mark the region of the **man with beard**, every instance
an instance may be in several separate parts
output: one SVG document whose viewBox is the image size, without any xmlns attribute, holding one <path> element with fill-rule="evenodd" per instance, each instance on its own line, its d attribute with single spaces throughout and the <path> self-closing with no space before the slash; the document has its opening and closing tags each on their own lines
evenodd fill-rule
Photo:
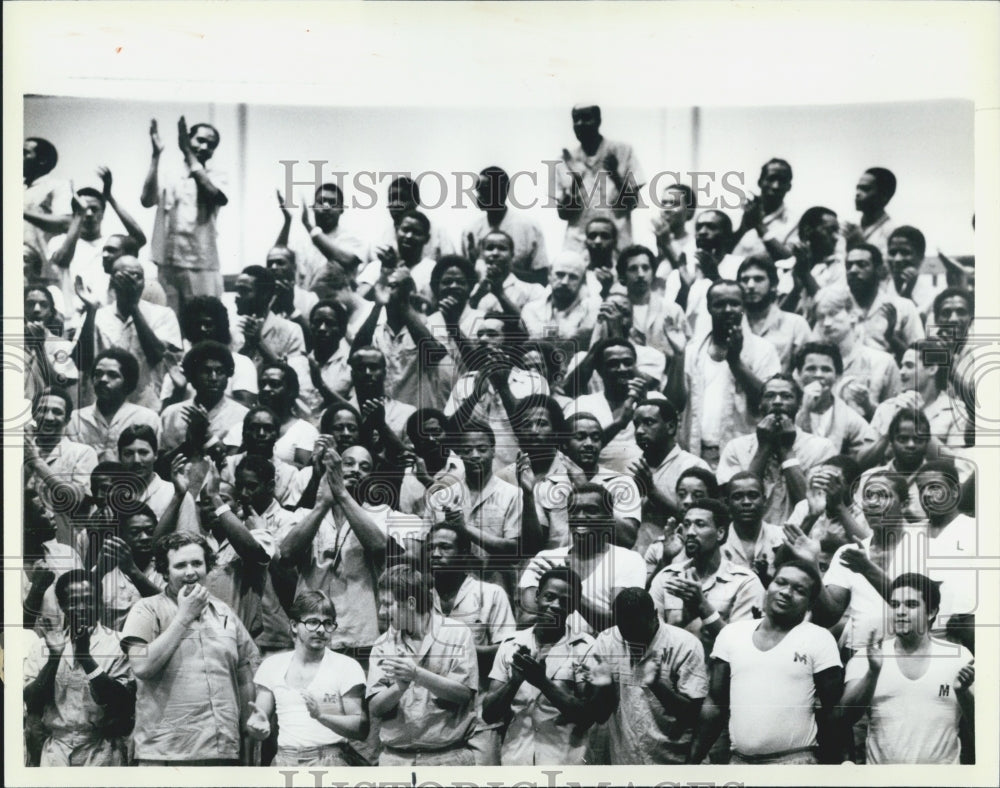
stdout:
<svg viewBox="0 0 1000 788">
<path fill-rule="evenodd" d="M 188 448 L 192 451 L 200 451 L 204 446 L 221 441 L 235 424 L 241 423 L 248 412 L 247 408 L 226 394 L 227 385 L 235 370 L 233 355 L 227 347 L 210 339 L 195 344 L 184 357 L 182 364 L 184 374 L 195 392 L 192 398 L 165 408 L 161 415 L 163 450 L 169 453 L 194 437 L 198 445 Z"/>
<path fill-rule="evenodd" d="M 744 204 L 741 222 L 736 232 L 737 242 L 733 253 L 744 257 L 764 253 L 776 259 L 781 259 L 787 256 L 786 244 L 795 231 L 797 225 L 791 218 L 784 198 L 791 189 L 793 174 L 791 165 L 783 159 L 772 158 L 762 166 L 757 184 L 760 196 L 751 195 Z"/>
<path fill-rule="evenodd" d="M 278 192 L 278 204 L 284 220 L 274 247 L 285 247 L 292 251 L 298 264 L 295 273 L 295 282 L 302 291 L 310 292 L 332 262 L 354 278 L 364 253 L 363 243 L 340 224 L 344 209 L 344 201 L 341 189 L 334 183 L 323 183 L 315 189 L 311 220 L 308 205 L 302 204 L 301 225 L 305 235 L 298 232 L 292 233 L 292 216 L 285 203 L 285 196 Z"/>
<path fill-rule="evenodd" d="M 159 278 L 167 294 L 169 307 L 178 314 L 188 298 L 198 295 L 222 296 L 223 288 L 217 244 L 217 220 L 219 209 L 228 204 L 224 175 L 209 163 L 220 141 L 219 131 L 208 123 L 197 123 L 189 129 L 183 116 L 178 120 L 178 145 L 184 160 L 184 167 L 161 186 L 159 179 L 159 162 L 164 146 L 160 139 L 156 119 L 152 120 L 149 133 L 152 146 L 151 162 L 143 185 L 140 201 L 144 208 L 157 207 L 152 243 L 152 260 L 159 268 Z"/>
<path fill-rule="evenodd" d="M 966 728 L 970 740 L 974 742 L 975 698 L 972 689 L 975 678 L 974 659 L 965 647 L 956 653 L 954 645 L 931 638 L 932 625 L 940 607 L 940 593 L 935 583 L 926 575 L 905 572 L 892 582 L 890 602 L 895 637 L 883 642 L 871 636 L 866 654 L 858 654 L 847 664 L 842 707 L 848 722 L 868 714 L 871 721 L 867 739 L 866 762 L 872 764 L 954 764 L 974 762 L 961 757 L 960 728 Z"/>
<path fill-rule="evenodd" d="M 545 296 L 545 286 L 533 280 L 527 281 L 521 277 L 527 273 L 514 268 L 514 239 L 503 230 L 493 229 L 484 235 L 478 245 L 477 272 L 483 275 L 470 296 L 469 306 L 484 312 L 500 311 L 506 314 L 520 316 L 521 309 L 530 301 Z M 527 272 L 548 283 L 548 263 L 546 259 L 544 269 L 539 270 L 536 276 L 533 271 Z M 485 266 L 485 271 L 480 270 Z"/>
<path fill-rule="evenodd" d="M 503 587 L 482 579 L 478 563 L 471 552 L 471 543 L 468 536 L 445 522 L 434 524 L 426 540 L 424 565 L 429 567 L 434 587 L 434 606 L 437 613 L 466 625 L 472 633 L 479 664 L 480 682 L 477 698 L 477 712 L 479 716 L 476 733 L 468 740 L 479 766 L 500 765 L 500 722 L 484 723 L 482 716 L 482 693 L 488 685 L 487 677 L 500 643 L 513 636 L 516 630 L 516 624 L 507 594 Z"/>
<path fill-rule="evenodd" d="M 97 172 L 103 187 L 102 191 L 89 187 L 79 188 L 72 201 L 73 216 L 66 234 L 52 238 L 49 243 L 49 259 L 52 266 L 60 272 L 63 297 L 68 319 L 76 323 L 83 305 L 75 298 L 75 282 L 82 281 L 104 305 L 108 302 L 108 276 L 111 272 L 103 264 L 103 249 L 108 239 L 101 230 L 106 207 L 110 205 L 133 241 L 137 250 L 146 244 L 146 238 L 136 221 L 122 208 L 111 192 L 112 176 L 107 167 L 100 167 Z"/>
<path fill-rule="evenodd" d="M 671 518 L 679 519 L 684 515 L 675 497 L 676 485 L 681 475 L 690 468 L 697 467 L 708 469 L 708 464 L 703 460 L 681 449 L 676 442 L 678 414 L 672 403 L 665 398 L 650 394 L 636 406 L 633 420 L 636 444 L 642 451 L 642 457 L 631 462 L 627 470 L 637 484 L 643 496 L 643 517 L 637 540 L 632 548 L 644 556 L 648 546 L 664 535 L 665 526 Z"/>
<path fill-rule="evenodd" d="M 725 560 L 754 571 L 765 587 L 769 584 L 776 571 L 776 553 L 786 539 L 781 525 L 765 522 L 763 518 L 766 503 L 764 482 L 752 472 L 739 472 L 729 480 L 726 500 L 732 520 L 728 535 L 722 548 L 722 555 Z"/>
<path fill-rule="evenodd" d="M 883 290 L 882 283 L 887 277 L 881 251 L 869 244 L 863 244 L 849 248 L 846 260 L 847 283 L 858 312 L 862 337 L 866 344 L 889 352 L 898 357 L 909 343 L 924 338 L 924 329 L 915 304 L 909 299 Z"/>
<path fill-rule="evenodd" d="M 573 132 L 580 144 L 572 153 L 565 149 L 561 152 L 562 166 L 550 173 L 556 181 L 549 185 L 558 206 L 559 217 L 568 223 L 563 247 L 568 250 L 581 250 L 584 243 L 584 231 L 590 219 L 596 216 L 609 216 L 614 218 L 619 243 L 622 248 L 632 243 L 631 212 L 642 203 L 639 190 L 644 184 L 644 176 L 630 144 L 609 140 L 599 133 L 602 120 L 600 107 L 593 105 L 577 105 L 572 110 Z"/>
<path fill-rule="evenodd" d="M 92 471 L 99 461 L 93 447 L 72 441 L 64 434 L 72 414 L 72 404 L 68 393 L 59 387 L 46 387 L 37 394 L 32 404 L 32 426 L 25 431 L 23 480 L 25 487 L 37 493 L 46 508 L 55 514 L 56 533 L 60 542 L 71 545 L 72 531 L 70 515 L 83 498 Z"/>
<path fill-rule="evenodd" d="M 795 560 L 782 564 L 766 593 L 763 618 L 739 621 L 725 626 L 718 636 L 711 656 L 709 690 L 687 762 L 700 764 L 725 725 L 728 711 L 733 764 L 810 764 L 839 762 L 840 746 L 833 716 L 843 690 L 843 670 L 834 638 L 827 630 L 805 621 L 805 617 L 822 588 L 822 580 L 814 565 Z"/>
<path fill-rule="evenodd" d="M 300 288 L 296 283 L 297 262 L 294 251 L 286 247 L 277 246 L 270 248 L 265 261 L 265 268 L 272 273 L 275 283 L 275 295 L 272 309 L 277 314 L 295 323 L 301 328 L 307 349 L 311 349 L 311 337 L 308 320 L 309 313 L 319 299 L 314 292 Z"/>
<path fill-rule="evenodd" d="M 500 231 L 511 239 L 511 267 L 530 282 L 547 282 L 548 262 L 544 237 L 538 224 L 523 214 L 510 211 L 507 205 L 510 183 L 509 175 L 500 167 L 492 166 L 484 169 L 479 173 L 476 189 L 476 205 L 481 213 L 466 229 L 462 237 L 461 254 L 470 259 L 475 260 L 482 243 L 492 232 Z"/>
<path fill-rule="evenodd" d="M 691 453 L 701 457 L 712 467 L 718 464 L 720 449 L 736 436 L 745 435 L 753 430 L 752 415 L 758 411 L 764 380 L 780 371 L 780 360 L 774 347 L 768 341 L 743 331 L 743 292 L 738 283 L 732 280 L 720 280 L 713 283 L 705 296 L 712 329 L 691 345 L 684 359 L 684 390 L 687 400 L 678 400 L 677 404 L 687 403 L 680 441 Z"/>
<path fill-rule="evenodd" d="M 722 627 L 731 622 L 753 618 L 763 607 L 764 587 L 753 570 L 726 557 L 724 551 L 730 533 L 730 516 L 725 503 L 712 499 L 704 499 L 694 503 L 683 516 L 681 528 L 686 560 L 669 565 L 653 578 L 649 590 L 655 606 L 666 623 L 683 628 L 700 638 L 707 658 Z"/>
<path fill-rule="evenodd" d="M 600 728 L 593 729 L 586 763 L 591 764 L 605 761 L 614 765 L 683 763 L 691 742 L 691 731 L 708 688 L 708 680 L 702 648 L 696 637 L 685 631 L 660 621 L 649 593 L 641 588 L 626 588 L 614 598 L 614 625 L 600 633 L 584 661 L 583 680 L 587 687 L 588 706 L 596 722 L 607 722 L 607 754 L 602 757 L 599 751 Z"/>
<path fill-rule="evenodd" d="M 790 376 L 779 373 L 765 381 L 761 398 L 761 418 L 754 433 L 732 439 L 722 450 L 716 476 L 722 486 L 739 471 L 750 471 L 764 481 L 767 500 L 764 517 L 773 522 L 784 522 L 796 504 L 806 496 L 806 474 L 812 467 L 837 454 L 835 447 L 827 440 L 805 432 L 795 427 L 795 416 L 801 406 L 802 392 Z"/>
<path fill-rule="evenodd" d="M 637 552 L 613 544 L 614 524 L 614 502 L 612 492 L 593 482 L 576 485 L 571 492 L 568 503 L 568 516 L 571 542 L 569 546 L 543 550 L 530 560 L 518 583 L 521 606 L 527 616 L 534 616 L 537 610 L 538 579 L 548 570 L 560 566 L 568 566 L 582 578 L 583 589 L 578 612 L 591 632 L 600 632 L 610 626 L 613 601 L 621 590 L 628 587 L 645 588 L 645 561 Z"/>
<path fill-rule="evenodd" d="M 817 292 L 834 284 L 844 284 L 845 278 L 843 250 L 838 241 L 840 230 L 836 212 L 822 206 L 814 206 L 803 213 L 798 226 L 799 241 L 791 245 L 792 257 L 781 261 L 778 265 L 780 271 L 778 289 L 780 307 L 784 310 L 808 315 Z"/>
<path fill-rule="evenodd" d="M 238 319 L 232 322 L 235 327 L 233 347 L 239 348 L 239 352 L 251 358 L 259 370 L 263 363 L 278 363 L 295 356 L 305 354 L 306 348 L 302 328 L 295 323 L 275 313 L 274 302 L 276 291 L 275 278 L 269 270 L 261 266 L 254 265 L 244 268 L 236 281 L 235 289 L 236 293 L 235 303 Z"/>
<path fill-rule="evenodd" d="M 160 417 L 151 409 L 126 401 L 138 383 L 139 372 L 138 361 L 127 351 L 113 347 L 98 353 L 90 374 L 96 404 L 75 410 L 67 429 L 67 434 L 72 440 L 94 447 L 100 461 L 117 457 L 117 438 L 125 428 L 133 424 L 145 424 L 158 433 L 160 428 Z"/>
<path fill-rule="evenodd" d="M 777 297 L 778 275 L 776 267 L 769 256 L 756 254 L 745 259 L 738 269 L 737 280 L 743 292 L 745 313 L 751 332 L 756 336 L 767 339 L 777 350 L 784 372 L 790 372 L 799 350 L 810 339 L 810 327 L 803 316 L 782 310 L 775 302 Z"/>
<path fill-rule="evenodd" d="M 588 342 L 595 324 L 600 300 L 585 291 L 583 287 L 586 275 L 586 262 L 578 252 L 562 251 L 555 257 L 550 271 L 547 295 L 528 302 L 523 308 L 521 316 L 529 336 L 534 339 L 548 339 L 571 355 Z"/>
<path fill-rule="evenodd" d="M 372 478 L 373 460 L 367 449 L 355 445 L 340 455 L 330 447 L 326 448 L 314 467 L 313 473 L 318 482 L 315 507 L 279 537 L 280 562 L 299 571 L 298 593 L 322 590 L 332 599 L 339 612 L 337 629 L 331 647 L 353 656 L 365 666 L 371 646 L 378 637 L 375 579 L 388 562 L 398 557 L 400 549 L 393 534 L 403 538 L 410 532 L 420 532 L 420 520 L 396 512 L 388 506 L 377 479 Z"/>
<path fill-rule="evenodd" d="M 154 410 L 159 410 L 162 385 L 167 369 L 167 354 L 179 351 L 182 345 L 180 328 L 175 312 L 169 307 L 157 305 L 141 299 L 145 284 L 145 274 L 139 261 L 133 257 L 121 256 L 112 266 L 110 287 L 115 296 L 115 303 L 98 308 L 94 318 L 94 346 L 97 352 L 113 347 L 125 349 L 139 361 L 139 374 L 136 388 L 130 396 L 131 401 Z"/>
<path fill-rule="evenodd" d="M 855 193 L 855 209 L 861 213 L 860 226 L 849 222 L 843 222 L 843 232 L 849 246 L 868 244 L 875 246 L 883 257 L 887 254 L 887 242 L 896 226 L 884 209 L 896 192 L 897 183 L 895 175 L 889 170 L 881 167 L 874 167 L 867 170 L 860 176 Z"/>
<path fill-rule="evenodd" d="M 501 644 L 489 674 L 489 685 L 482 703 L 482 716 L 487 723 L 508 722 L 503 741 L 500 762 L 502 766 L 569 765 L 582 764 L 586 742 L 583 730 L 587 721 L 586 706 L 583 699 L 580 664 L 594 641 L 587 633 L 573 631 L 568 622 L 582 596 L 582 582 L 572 569 L 558 567 L 547 571 L 540 577 L 536 601 L 538 610 L 534 625 L 519 632 Z"/>
<path fill-rule="evenodd" d="M 795 357 L 794 368 L 795 376 L 803 392 L 803 401 L 795 423 L 802 431 L 828 439 L 839 453 L 857 460 L 867 455 L 875 443 L 878 436 L 876 432 L 861 415 L 835 394 L 836 384 L 843 371 L 843 361 L 836 345 L 810 342 L 803 345 Z"/>
<path fill-rule="evenodd" d="M 39 640 L 25 662 L 24 700 L 29 713 L 40 714 L 51 734 L 42 747 L 40 766 L 121 766 L 126 764 L 124 740 L 135 705 L 135 681 L 121 646 L 120 635 L 99 622 L 100 596 L 91 576 L 79 568 L 61 576 L 55 583 L 55 593 L 67 627 L 45 632 L 44 642 Z"/>
<path fill-rule="evenodd" d="M 302 493 L 297 467 L 274 457 L 274 446 L 279 436 L 279 427 L 275 413 L 265 406 L 256 406 L 248 410 L 243 420 L 242 445 L 237 453 L 226 456 L 221 472 L 221 481 L 230 484 L 235 484 L 236 468 L 246 456 L 255 456 L 272 463 L 275 471 L 274 497 L 282 507 L 293 508 Z"/>
</svg>

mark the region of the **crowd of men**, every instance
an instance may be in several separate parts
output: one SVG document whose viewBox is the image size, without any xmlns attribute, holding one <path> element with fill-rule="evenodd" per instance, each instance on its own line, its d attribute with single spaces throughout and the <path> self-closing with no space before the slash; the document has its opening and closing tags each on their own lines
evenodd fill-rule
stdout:
<svg viewBox="0 0 1000 788">
<path fill-rule="evenodd" d="M 602 137 L 599 107 L 572 109 L 576 149 L 563 151 L 556 198 L 567 231 L 562 249 L 548 249 L 534 220 L 507 207 L 508 175 L 496 166 L 481 170 L 476 220 L 454 240 L 421 210 L 417 184 L 401 176 L 388 185 L 384 233 L 362 240 L 341 225 L 344 196 L 335 184 L 318 184 L 312 203 L 294 211 L 277 195 L 274 246 L 244 267 L 227 294 L 220 272 L 216 220 L 228 203 L 226 180 L 212 164 L 221 136 L 209 123 L 177 124 L 182 170 L 160 173 L 165 144 L 152 121 L 150 163 L 139 201 L 156 212 L 148 261 L 138 259 L 147 238 L 103 167 L 101 186 L 71 192 L 58 177 L 56 146 L 37 136 L 24 141 L 25 386 L 33 411 L 24 446 L 23 624 L 36 638 L 24 665 L 25 762 L 30 765 L 499 765 L 723 763 L 973 763 L 975 572 L 964 560 L 976 555 L 975 474 L 963 452 L 974 443 L 974 391 L 967 363 L 975 271 L 970 259 L 929 266 L 923 232 L 889 217 L 897 177 L 881 166 L 859 174 L 853 218 L 816 205 L 797 217 L 785 204 L 794 171 L 782 158 L 766 161 L 737 227 L 725 212 L 699 209 L 687 184 L 665 186 L 652 248 L 633 244 L 631 221 L 644 180 L 632 146 Z M 127 233 L 103 229 L 109 206 Z"/>
</svg>

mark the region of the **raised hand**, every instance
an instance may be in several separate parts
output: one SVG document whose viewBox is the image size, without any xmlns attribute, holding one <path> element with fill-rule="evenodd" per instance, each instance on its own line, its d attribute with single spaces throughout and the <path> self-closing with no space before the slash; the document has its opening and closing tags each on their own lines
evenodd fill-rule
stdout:
<svg viewBox="0 0 1000 788">
<path fill-rule="evenodd" d="M 153 156 L 158 157 L 164 151 L 164 146 L 160 138 L 158 130 L 158 125 L 156 119 L 152 119 L 150 123 L 149 135 L 151 140 Z"/>
<path fill-rule="evenodd" d="M 632 476 L 639 489 L 641 495 L 648 495 L 653 486 L 653 481 L 652 470 L 644 457 L 640 457 L 629 462 L 627 468 L 627 473 Z"/>
<path fill-rule="evenodd" d="M 581 667 L 581 674 L 584 682 L 593 686 L 610 686 L 614 680 L 612 671 L 610 666 L 602 660 L 600 656 L 595 653 L 590 660 L 585 660 Z"/>
<path fill-rule="evenodd" d="M 700 249 L 696 251 L 696 257 L 698 265 L 704 277 L 712 281 L 717 280 L 720 276 L 717 263 L 711 252 Z"/>
<path fill-rule="evenodd" d="M 813 563 L 817 561 L 820 550 L 819 542 L 806 535 L 798 525 L 788 523 L 784 527 L 785 544 L 795 557 L 806 562 Z"/>
<path fill-rule="evenodd" d="M 361 406 L 360 412 L 363 422 L 371 421 L 376 425 L 385 423 L 385 397 L 377 397 L 365 401 Z"/>
<path fill-rule="evenodd" d="M 726 359 L 728 363 L 733 364 L 739 362 L 744 343 L 744 339 L 742 329 L 738 322 L 730 327 L 726 337 Z"/>
<path fill-rule="evenodd" d="M 395 268 L 399 260 L 398 254 L 395 247 L 386 245 L 376 247 L 375 252 L 382 266 L 383 270 L 388 269 L 390 270 Z"/>
<path fill-rule="evenodd" d="M 974 682 L 975 678 L 974 659 L 971 660 L 959 670 L 955 680 L 954 685 L 956 692 L 964 692 L 968 691 Z"/>
<path fill-rule="evenodd" d="M 616 277 L 613 268 L 598 267 L 591 269 L 601 286 L 601 297 L 605 297 L 608 293 L 613 285 Z"/>
<path fill-rule="evenodd" d="M 776 433 L 778 426 L 778 418 L 776 414 L 767 414 L 758 421 L 755 432 L 760 446 L 770 447 L 775 445 Z"/>
<path fill-rule="evenodd" d="M 181 621 L 186 627 L 190 627 L 201 615 L 207 605 L 209 598 L 208 590 L 201 584 L 192 584 L 184 587 L 177 595 L 178 609 L 178 615 Z"/>
<path fill-rule="evenodd" d="M 106 202 L 111 200 L 112 180 L 112 174 L 108 167 L 104 166 L 100 166 L 97 171 L 98 176 L 102 182 L 103 186 L 102 193 Z"/>
<path fill-rule="evenodd" d="M 315 225 L 311 217 L 310 207 L 303 201 L 301 216 L 301 221 L 307 233 L 310 233 Z"/>
<path fill-rule="evenodd" d="M 900 285 L 897 291 L 899 295 L 905 298 L 910 298 L 916 283 L 918 275 L 917 269 L 912 267 L 907 267 L 899 271 L 897 275 L 900 281 Z"/>
<path fill-rule="evenodd" d="M 189 154 L 194 154 L 190 146 L 190 136 L 185 118 L 182 114 L 178 121 L 178 145 L 182 153 L 186 156 Z"/>
<path fill-rule="evenodd" d="M 795 442 L 796 434 L 796 429 L 793 421 L 787 414 L 779 414 L 776 419 L 775 439 L 778 446 L 786 451 L 790 451 Z"/>
<path fill-rule="evenodd" d="M 537 659 L 525 650 L 519 650 L 512 655 L 512 663 L 528 683 L 536 687 L 544 681 L 545 677 L 546 666 L 545 659 Z"/>
<path fill-rule="evenodd" d="M 108 565 L 117 566 L 126 576 L 137 569 L 132 551 L 128 544 L 119 537 L 109 535 L 106 539 L 102 548 L 102 553 L 101 557 Z"/>
<path fill-rule="evenodd" d="M 863 549 L 859 547 L 855 548 L 842 550 L 840 561 L 844 567 L 853 572 L 864 575 L 869 568 L 873 566 L 872 562 Z"/>
<path fill-rule="evenodd" d="M 50 654 L 62 654 L 68 641 L 68 638 L 63 628 L 47 627 L 43 631 L 43 638 Z"/>
<path fill-rule="evenodd" d="M 200 449 L 207 441 L 209 426 L 207 414 L 198 406 L 191 404 L 183 407 L 180 414 L 181 419 L 186 425 L 186 442 L 190 447 Z"/>
<path fill-rule="evenodd" d="M 764 217 L 763 203 L 758 196 L 750 194 L 744 206 L 741 222 L 741 229 L 745 231 L 753 230 L 762 224 Z"/>
<path fill-rule="evenodd" d="M 886 343 L 891 345 L 894 333 L 897 325 L 898 315 L 895 305 L 887 302 L 881 305 L 878 312 L 886 321 L 886 328 L 883 336 Z"/>
<path fill-rule="evenodd" d="M 813 480 L 807 487 L 806 496 L 810 514 L 818 517 L 826 512 L 828 500 L 825 486 Z"/>
<path fill-rule="evenodd" d="M 244 348 L 253 348 L 257 346 L 260 341 L 263 322 L 262 318 L 251 316 L 243 316 L 241 322 L 240 328 L 244 338 Z"/>
<path fill-rule="evenodd" d="M 812 413 L 816 408 L 825 390 L 823 383 L 819 381 L 813 381 L 802 388 L 803 396 L 802 411 L 806 413 Z"/>
<path fill-rule="evenodd" d="M 444 522 L 454 529 L 460 532 L 464 532 L 466 528 L 464 513 L 459 509 L 452 507 L 447 507 L 443 509 L 444 518 Z"/>
<path fill-rule="evenodd" d="M 649 688 L 658 682 L 666 654 L 665 650 L 661 650 L 654 658 L 647 661 L 643 666 L 641 681 L 643 687 Z"/>
<path fill-rule="evenodd" d="M 616 154 L 612 152 L 608 152 L 605 156 L 603 162 L 604 168 L 610 172 L 614 173 L 618 173 L 619 163 L 620 163 Z"/>
<path fill-rule="evenodd" d="M 336 498 L 346 494 L 346 485 L 343 477 L 342 464 L 342 459 L 338 452 L 331 446 L 325 453 L 323 463 L 327 484 L 332 495 Z"/>
<path fill-rule="evenodd" d="M 315 695 L 307 690 L 305 691 L 300 691 L 300 695 L 305 703 L 305 704 L 310 715 L 313 719 L 317 719 L 321 714 L 321 710 L 319 702 Z"/>
<path fill-rule="evenodd" d="M 518 484 L 525 493 L 533 493 L 536 481 L 536 476 L 531 466 L 530 459 L 526 452 L 519 451 L 516 460 L 516 472 Z"/>
<path fill-rule="evenodd" d="M 415 680 L 417 673 L 417 666 L 415 661 L 411 659 L 396 657 L 387 657 L 382 660 L 381 666 L 386 675 L 403 688 L 407 687 Z"/>
<path fill-rule="evenodd" d="M 878 639 L 878 633 L 873 630 L 869 636 L 867 647 L 867 658 L 870 671 L 877 674 L 881 671 L 883 664 L 883 645 L 882 641 Z"/>
<path fill-rule="evenodd" d="M 245 728 L 248 734 L 254 739 L 260 741 L 266 740 L 270 736 L 271 730 L 270 722 L 267 716 L 259 709 L 254 701 L 249 701 L 248 708 L 250 712 L 245 724 Z"/>
<path fill-rule="evenodd" d="M 179 497 L 183 497 L 190 489 L 190 480 L 188 474 L 188 467 L 189 461 L 186 456 L 179 454 L 171 462 L 171 479 L 176 493 Z"/>
<path fill-rule="evenodd" d="M 282 214 L 286 217 L 290 218 L 290 213 L 286 205 L 284 197 L 280 189 L 276 189 L 276 196 L 279 208 Z"/>
</svg>

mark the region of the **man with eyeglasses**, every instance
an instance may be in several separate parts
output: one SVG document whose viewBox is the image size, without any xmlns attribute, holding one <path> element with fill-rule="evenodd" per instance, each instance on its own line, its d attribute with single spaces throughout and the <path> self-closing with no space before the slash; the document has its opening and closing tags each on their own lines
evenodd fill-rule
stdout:
<svg viewBox="0 0 1000 788">
<path fill-rule="evenodd" d="M 310 591 L 297 596 L 290 609 L 290 627 L 294 642 L 293 650 L 270 656 L 263 660 L 254 678 L 257 689 L 256 701 L 249 704 L 251 711 L 246 723 L 247 732 L 256 739 L 265 740 L 271 733 L 271 713 L 277 712 L 278 732 L 278 750 L 272 766 L 346 766 L 357 765 L 346 741 L 364 739 L 368 732 L 368 716 L 363 704 L 365 674 L 358 662 L 348 656 L 332 651 L 328 647 L 338 627 L 334 604 L 323 591 Z"/>
</svg>

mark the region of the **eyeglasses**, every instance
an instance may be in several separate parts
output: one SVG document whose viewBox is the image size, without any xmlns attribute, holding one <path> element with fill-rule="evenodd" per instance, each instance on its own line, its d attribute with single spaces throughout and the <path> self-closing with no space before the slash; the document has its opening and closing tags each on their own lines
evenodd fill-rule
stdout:
<svg viewBox="0 0 1000 788">
<path fill-rule="evenodd" d="M 299 622 L 310 632 L 315 632 L 322 626 L 324 630 L 331 632 L 335 631 L 338 626 L 337 622 L 328 619 L 320 621 L 316 619 L 300 620 Z"/>
</svg>

